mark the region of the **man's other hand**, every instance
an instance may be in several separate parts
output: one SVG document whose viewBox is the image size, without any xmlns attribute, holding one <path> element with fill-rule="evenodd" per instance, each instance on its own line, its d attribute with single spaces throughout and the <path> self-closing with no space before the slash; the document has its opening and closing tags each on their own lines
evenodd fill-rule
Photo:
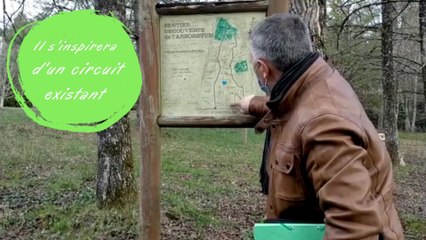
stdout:
<svg viewBox="0 0 426 240">
<path fill-rule="evenodd" d="M 237 102 L 233 104 L 231 104 L 231 108 L 232 108 L 234 112 L 242 114 L 249 114 L 249 108 L 250 102 L 254 96 L 255 95 L 249 95 L 251 96 L 247 96 Z"/>
</svg>

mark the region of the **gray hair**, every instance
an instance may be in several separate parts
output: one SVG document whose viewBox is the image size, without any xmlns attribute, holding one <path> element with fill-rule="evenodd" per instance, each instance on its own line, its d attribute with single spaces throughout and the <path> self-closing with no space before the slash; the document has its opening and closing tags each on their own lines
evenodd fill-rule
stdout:
<svg viewBox="0 0 426 240">
<path fill-rule="evenodd" d="M 250 47 L 254 58 L 264 58 L 272 62 L 277 69 L 284 71 L 307 54 L 312 52 L 312 45 L 308 28 L 304 21 L 299 17 L 295 15 L 287 13 L 282 14 L 277 14 L 267 18 L 252 28 L 249 34 L 251 46 Z"/>
</svg>

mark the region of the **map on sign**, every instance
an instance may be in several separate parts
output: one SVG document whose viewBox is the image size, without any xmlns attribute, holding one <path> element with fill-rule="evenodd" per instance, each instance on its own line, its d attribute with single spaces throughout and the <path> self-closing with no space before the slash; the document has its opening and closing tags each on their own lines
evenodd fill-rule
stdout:
<svg viewBox="0 0 426 240">
<path fill-rule="evenodd" d="M 265 95 L 260 90 L 250 60 L 248 33 L 253 25 L 265 18 L 265 13 L 232 13 L 230 14 L 215 14 L 172 16 L 164 16 L 160 19 L 161 57 L 161 93 L 162 115 L 167 116 L 228 116 L 235 115 L 230 108 L 231 104 L 248 95 Z"/>
</svg>

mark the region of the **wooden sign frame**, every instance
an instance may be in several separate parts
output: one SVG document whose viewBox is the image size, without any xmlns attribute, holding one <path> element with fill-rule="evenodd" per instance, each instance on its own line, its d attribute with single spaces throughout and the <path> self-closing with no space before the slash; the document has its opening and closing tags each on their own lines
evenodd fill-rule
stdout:
<svg viewBox="0 0 426 240">
<path fill-rule="evenodd" d="M 168 16 L 202 14 L 216 14 L 239 13 L 245 13 L 249 12 L 264 13 L 266 18 L 268 7 L 268 1 L 260 0 L 255 0 L 251 1 L 245 1 L 205 3 L 161 4 L 156 4 L 156 13 L 161 17 Z M 219 116 L 214 115 L 208 116 L 204 115 L 188 114 L 192 116 L 169 116 L 161 111 L 162 98 L 165 98 L 165 93 L 161 92 L 162 89 L 160 81 L 160 110 L 161 112 L 157 122 L 160 127 L 216 127 L 225 128 L 229 127 L 236 128 L 243 128 L 255 126 L 256 120 L 254 117 L 247 115 L 239 115 L 235 114 L 231 115 Z M 161 42 L 156 45 L 161 47 Z M 162 72 L 160 65 L 160 76 Z M 256 81 L 253 78 L 253 83 Z"/>
<path fill-rule="evenodd" d="M 240 116 L 224 118 L 204 117 L 171 118 L 166 116 L 161 116 L 160 99 L 160 53 L 159 49 L 160 43 L 160 15 L 184 15 L 189 14 L 212 13 L 256 12 L 264 11 L 267 16 L 277 13 L 289 11 L 289 0 L 260 0 L 208 3 L 169 5 L 158 5 L 156 0 L 139 0 L 139 42 L 141 69 L 143 73 L 143 85 L 139 101 L 139 105 L 141 145 L 141 163 L 139 184 L 140 188 L 139 210 L 140 218 L 140 239 L 149 240 L 160 240 L 160 204 L 161 162 L 160 127 L 252 127 L 255 123 L 253 117 Z"/>
</svg>

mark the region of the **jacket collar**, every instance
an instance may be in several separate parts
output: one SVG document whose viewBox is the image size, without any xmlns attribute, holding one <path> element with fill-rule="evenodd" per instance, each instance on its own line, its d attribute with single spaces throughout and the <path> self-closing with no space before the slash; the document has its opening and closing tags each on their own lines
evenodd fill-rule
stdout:
<svg viewBox="0 0 426 240">
<path fill-rule="evenodd" d="M 259 121 L 255 127 L 256 132 L 260 133 L 270 126 L 274 118 L 280 117 L 290 112 L 293 108 L 299 96 L 301 96 L 303 92 L 307 90 L 312 84 L 316 82 L 315 80 L 324 76 L 330 71 L 332 71 L 331 67 L 320 57 L 305 71 L 289 90 L 280 103 L 278 109 L 272 109 Z"/>
</svg>

